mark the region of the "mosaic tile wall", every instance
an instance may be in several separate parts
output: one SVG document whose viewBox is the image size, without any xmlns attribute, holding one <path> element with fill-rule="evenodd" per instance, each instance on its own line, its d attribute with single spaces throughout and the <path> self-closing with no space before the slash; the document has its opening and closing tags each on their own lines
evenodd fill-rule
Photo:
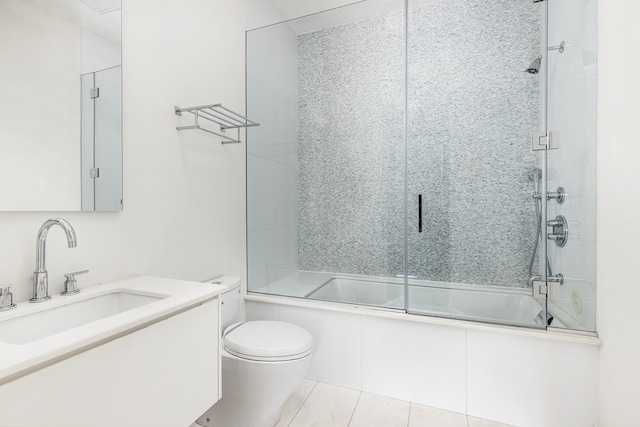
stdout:
<svg viewBox="0 0 640 427">
<path fill-rule="evenodd" d="M 536 229 L 535 207 L 531 194 L 534 186 L 527 176 L 538 160 L 530 147 L 530 133 L 538 127 L 538 78 L 522 71 L 539 53 L 539 9 L 527 1 L 499 0 L 489 2 L 474 0 L 449 0 L 412 8 L 409 13 L 408 68 L 408 232 L 409 274 L 436 281 L 517 286 L 525 286 Z M 392 13 L 385 16 L 299 35 L 298 94 L 298 251 L 299 269 L 393 277 L 404 272 L 404 154 L 404 14 Z M 423 194 L 423 233 L 417 233 L 417 194 Z"/>
</svg>

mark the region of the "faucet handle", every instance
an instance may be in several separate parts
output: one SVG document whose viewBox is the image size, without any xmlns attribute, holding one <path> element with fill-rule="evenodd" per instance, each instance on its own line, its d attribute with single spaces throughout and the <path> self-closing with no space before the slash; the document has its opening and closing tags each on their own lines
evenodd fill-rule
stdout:
<svg viewBox="0 0 640 427">
<path fill-rule="evenodd" d="M 81 291 L 77 287 L 77 282 L 74 275 L 89 273 L 89 270 L 81 270 L 83 271 L 78 271 L 65 274 L 66 279 L 64 283 L 65 288 L 61 295 L 65 296 L 77 294 Z"/>
<path fill-rule="evenodd" d="M 13 302 L 13 296 L 10 290 L 12 286 L 11 284 L 8 284 L 0 286 L 0 311 L 5 311 L 10 310 L 16 308 L 16 306 Z"/>
</svg>

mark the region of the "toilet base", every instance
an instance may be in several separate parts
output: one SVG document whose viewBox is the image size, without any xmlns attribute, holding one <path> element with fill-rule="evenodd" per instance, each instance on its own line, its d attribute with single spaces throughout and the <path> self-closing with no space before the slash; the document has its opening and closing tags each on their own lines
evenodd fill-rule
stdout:
<svg viewBox="0 0 640 427">
<path fill-rule="evenodd" d="M 311 361 L 311 354 L 296 360 L 277 362 L 271 362 L 253 361 L 239 358 L 223 351 L 222 358 L 222 398 L 195 422 L 204 427 L 272 427 L 276 425 L 280 418 L 284 405 L 289 397 L 293 393 L 304 377 Z"/>
</svg>

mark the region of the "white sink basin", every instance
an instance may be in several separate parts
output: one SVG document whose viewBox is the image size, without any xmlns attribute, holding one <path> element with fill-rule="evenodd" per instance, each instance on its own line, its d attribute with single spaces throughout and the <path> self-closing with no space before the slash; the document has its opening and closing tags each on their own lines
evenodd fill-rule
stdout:
<svg viewBox="0 0 640 427">
<path fill-rule="evenodd" d="M 123 291 L 117 291 L 83 300 L 78 300 L 62 306 L 56 306 L 46 310 L 29 313 L 16 317 L 0 321 L 0 341 L 14 345 L 25 344 L 99 320 L 148 304 L 162 300 L 163 297 L 152 296 Z"/>
</svg>

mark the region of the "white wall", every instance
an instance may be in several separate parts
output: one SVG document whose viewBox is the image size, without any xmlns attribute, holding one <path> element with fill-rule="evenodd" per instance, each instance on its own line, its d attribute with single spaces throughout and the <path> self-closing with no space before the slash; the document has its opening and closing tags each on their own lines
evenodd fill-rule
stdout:
<svg viewBox="0 0 640 427">
<path fill-rule="evenodd" d="M 121 51 L 120 46 L 109 42 L 94 32 L 84 29 L 82 31 L 82 74 L 99 71 L 104 69 L 121 65 Z"/>
<path fill-rule="evenodd" d="M 253 29 L 279 22 L 307 15 L 357 2 L 357 0 L 324 0 L 320 1 L 316 0 L 247 0 L 247 29 Z"/>
<path fill-rule="evenodd" d="M 640 31 L 636 20 L 640 13 L 640 3 L 625 0 L 599 0 L 599 11 L 598 188 L 598 248 L 597 259 L 598 273 L 597 326 L 603 345 L 600 353 L 599 380 L 600 423 L 602 427 L 640 426 L 640 312 L 637 305 L 640 300 L 640 277 L 638 273 L 638 264 L 640 260 L 640 129 L 638 122 L 640 115 L 640 85 L 638 81 L 640 58 L 636 53 L 640 38 Z"/>
<path fill-rule="evenodd" d="M 69 220 L 77 232 L 78 248 L 68 250 L 62 229 L 50 229 L 47 245 L 47 267 L 50 279 L 50 294 L 62 292 L 64 273 L 89 268 L 90 274 L 78 277 L 81 286 L 135 274 L 146 274 L 200 281 L 223 273 L 245 277 L 245 247 L 244 144 L 222 145 L 217 137 L 198 131 L 176 131 L 177 118 L 172 110 L 176 104 L 184 107 L 219 102 L 238 112 L 244 111 L 244 31 L 246 24 L 246 10 L 244 1 L 196 0 L 185 2 L 174 0 L 123 0 L 124 211 L 120 213 L 58 213 L 54 212 L 0 213 L 0 282 L 14 284 L 15 301 L 21 302 L 31 297 L 31 276 L 34 269 L 36 232 L 47 218 L 61 216 Z"/>
<path fill-rule="evenodd" d="M 43 205 L 62 210 L 80 209 L 80 171 L 79 167 L 80 149 L 80 89 L 79 78 L 81 67 L 80 26 L 62 15 L 51 11 L 34 1 L 21 1 L 11 0 L 0 3 L 0 50 L 2 58 L 2 68 L 0 72 L 0 115 L 2 122 L 0 129 L 0 203 L 0 210 L 40 209 Z"/>
</svg>

